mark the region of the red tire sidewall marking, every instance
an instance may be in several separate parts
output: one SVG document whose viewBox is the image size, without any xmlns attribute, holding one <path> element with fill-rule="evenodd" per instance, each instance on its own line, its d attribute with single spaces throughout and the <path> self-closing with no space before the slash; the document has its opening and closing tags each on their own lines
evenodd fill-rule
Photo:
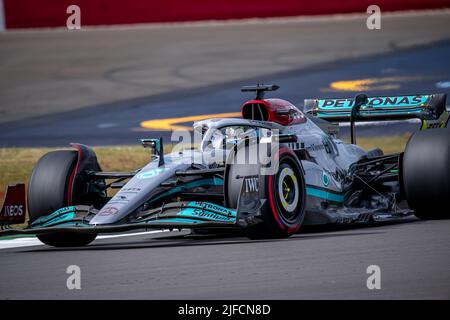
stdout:
<svg viewBox="0 0 450 320">
<path fill-rule="evenodd" d="M 291 234 L 295 232 L 300 228 L 300 223 L 295 226 L 289 227 L 287 226 L 282 222 L 276 209 L 274 196 L 273 191 L 273 175 L 268 176 L 268 183 L 269 201 L 273 216 L 274 216 L 275 220 L 281 229 L 281 230 L 285 231 L 289 234 Z M 287 153 L 294 156 L 296 155 L 288 148 L 284 147 L 279 149 L 278 154 L 278 160 L 280 159 L 283 154 Z"/>
<path fill-rule="evenodd" d="M 71 174 L 69 181 L 68 188 L 67 193 L 68 191 L 67 198 L 67 204 L 69 207 L 72 203 L 72 191 L 74 182 L 74 178 L 76 173 L 78 170 L 79 165 L 82 155 L 82 151 L 81 147 L 75 144 L 74 143 L 73 147 L 76 148 L 78 154 L 76 166 L 75 165 L 74 169 Z"/>
</svg>

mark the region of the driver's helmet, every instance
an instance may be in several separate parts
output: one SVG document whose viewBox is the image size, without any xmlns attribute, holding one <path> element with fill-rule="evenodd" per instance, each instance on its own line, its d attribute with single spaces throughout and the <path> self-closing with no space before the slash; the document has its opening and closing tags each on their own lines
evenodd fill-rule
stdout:
<svg viewBox="0 0 450 320">
<path fill-rule="evenodd" d="M 222 144 L 224 139 L 224 137 L 221 131 L 219 130 L 214 130 L 213 134 L 211 136 L 210 141 L 210 145 L 215 149 L 217 149 L 222 148 Z"/>
<path fill-rule="evenodd" d="M 225 131 L 225 137 L 227 142 L 232 141 L 239 139 L 244 132 L 244 127 L 240 126 L 241 127 L 227 127 Z"/>
</svg>

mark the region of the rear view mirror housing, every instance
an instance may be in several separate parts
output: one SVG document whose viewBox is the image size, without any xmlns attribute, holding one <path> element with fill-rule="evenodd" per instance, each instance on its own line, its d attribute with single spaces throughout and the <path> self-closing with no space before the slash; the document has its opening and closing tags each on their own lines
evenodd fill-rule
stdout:
<svg viewBox="0 0 450 320">
<path fill-rule="evenodd" d="M 154 139 L 141 139 L 142 146 L 145 148 L 148 148 L 152 150 L 152 154 L 153 154 L 159 158 L 159 166 L 162 166 L 164 163 L 163 139 L 161 136 L 160 138 Z"/>
</svg>

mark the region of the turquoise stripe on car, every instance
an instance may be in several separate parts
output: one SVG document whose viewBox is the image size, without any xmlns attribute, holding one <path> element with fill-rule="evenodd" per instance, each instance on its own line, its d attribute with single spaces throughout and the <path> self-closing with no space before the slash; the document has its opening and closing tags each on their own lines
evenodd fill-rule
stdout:
<svg viewBox="0 0 450 320">
<path fill-rule="evenodd" d="M 202 179 L 183 184 L 183 185 L 173 188 L 157 196 L 150 200 L 150 203 L 163 197 L 180 192 L 183 188 L 192 188 L 204 186 L 222 186 L 224 183 L 223 179 L 218 178 L 214 177 L 215 178 Z"/>
<path fill-rule="evenodd" d="M 147 224 L 158 223 L 170 222 L 181 223 L 191 224 L 202 223 L 203 221 L 196 220 L 192 219 L 182 218 L 164 218 L 166 219 L 161 219 L 149 221 L 148 220 Z"/>
<path fill-rule="evenodd" d="M 316 197 L 335 202 L 339 202 L 340 203 L 344 202 L 344 196 L 342 195 L 329 192 L 325 191 L 326 190 L 319 189 L 312 187 L 308 186 L 307 185 L 306 190 L 308 196 Z"/>
<path fill-rule="evenodd" d="M 229 217 L 221 215 L 211 212 L 207 210 L 202 211 L 201 209 L 187 208 L 182 210 L 176 215 L 182 216 L 186 216 L 194 218 L 192 219 L 201 218 L 208 219 L 208 220 L 216 222 L 233 222 L 236 220 L 236 216 L 231 216 Z"/>
</svg>

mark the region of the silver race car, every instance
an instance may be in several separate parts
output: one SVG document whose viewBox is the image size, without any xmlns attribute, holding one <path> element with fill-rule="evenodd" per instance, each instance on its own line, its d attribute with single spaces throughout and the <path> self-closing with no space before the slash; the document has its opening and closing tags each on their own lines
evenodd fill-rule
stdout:
<svg viewBox="0 0 450 320">
<path fill-rule="evenodd" d="M 164 155 L 162 139 L 142 139 L 143 146 L 151 150 L 148 165 L 131 172 L 103 172 L 93 150 L 82 144 L 72 144 L 73 149 L 48 152 L 36 163 L 29 181 L 27 201 L 23 184 L 9 186 L 0 217 L 2 228 L 0 235 L 35 234 L 43 243 L 53 246 L 78 246 L 90 244 L 100 233 L 122 232 L 137 229 L 238 229 L 251 238 L 265 238 L 286 237 L 296 233 L 302 225 L 371 223 L 412 218 L 413 214 L 422 219 L 449 218 L 450 214 L 448 203 L 450 196 L 450 131 L 447 127 L 450 112 L 445 103 L 446 95 L 438 94 L 385 97 L 371 97 L 361 94 L 352 99 L 306 99 L 301 111 L 288 101 L 279 99 L 264 99 L 264 93 L 278 89 L 274 84 L 244 87 L 241 91 L 257 93 L 255 99 L 246 102 L 242 107 L 242 118 L 213 119 L 196 122 L 190 136 L 195 136 L 192 148 L 179 147 Z M 355 122 L 399 120 L 421 118 L 421 130 L 411 136 L 403 153 L 385 154 L 379 148 L 367 151 L 356 145 Z M 349 122 L 351 127 L 351 144 L 339 140 L 339 122 Z M 29 216 L 28 226 L 23 229 L 11 229 L 10 225 L 24 222 L 27 205 Z M 108 196 L 108 189 L 118 189 L 114 196 Z"/>
</svg>

